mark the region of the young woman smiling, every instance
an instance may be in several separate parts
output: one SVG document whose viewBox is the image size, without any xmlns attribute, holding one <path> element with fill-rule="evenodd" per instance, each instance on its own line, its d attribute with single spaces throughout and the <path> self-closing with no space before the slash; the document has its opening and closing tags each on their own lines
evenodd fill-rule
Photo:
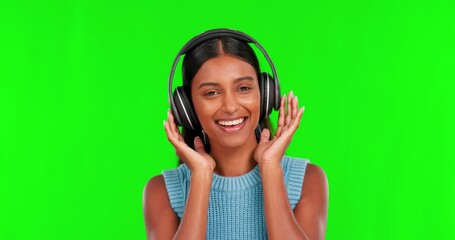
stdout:
<svg viewBox="0 0 455 240">
<path fill-rule="evenodd" d="M 261 115 L 261 89 L 259 63 L 252 48 L 245 42 L 234 37 L 219 36 L 205 40 L 186 53 L 183 63 L 183 87 L 188 96 L 198 120 L 197 128 L 192 129 L 182 126 L 182 134 L 175 122 L 175 117 L 170 110 L 164 126 L 169 141 L 174 147 L 182 163 L 177 169 L 163 171 L 162 175 L 155 176 L 145 185 L 143 202 L 146 230 L 148 239 L 325 239 L 328 205 L 328 185 L 326 175 L 321 168 L 305 159 L 294 158 L 284 155 L 293 135 L 299 126 L 304 109 L 298 107 L 298 98 L 291 92 L 281 98 L 276 133 L 272 135 L 270 119 Z"/>
</svg>

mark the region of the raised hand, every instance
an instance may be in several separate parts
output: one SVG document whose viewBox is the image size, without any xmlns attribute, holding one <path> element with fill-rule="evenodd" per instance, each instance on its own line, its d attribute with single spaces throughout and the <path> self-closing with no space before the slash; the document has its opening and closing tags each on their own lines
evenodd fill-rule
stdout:
<svg viewBox="0 0 455 240">
<path fill-rule="evenodd" d="M 168 110 L 168 122 L 165 121 L 163 122 L 168 140 L 174 147 L 178 156 L 184 161 L 192 172 L 199 171 L 208 171 L 213 172 L 216 165 L 215 161 L 209 154 L 205 152 L 204 146 L 201 139 L 197 136 L 194 140 L 194 143 L 196 151 L 189 147 L 185 142 L 178 128 L 175 123 L 172 113 Z"/>
<path fill-rule="evenodd" d="M 292 138 L 300 123 L 301 117 L 304 111 L 304 107 L 298 109 L 298 98 L 294 96 L 292 90 L 288 96 L 287 103 L 286 100 L 286 96 L 283 96 L 281 100 L 281 104 L 279 112 L 278 123 L 276 134 L 273 139 L 269 140 L 270 135 L 269 129 L 263 129 L 260 140 L 254 154 L 255 160 L 261 165 L 270 163 L 275 164 L 279 164 Z"/>
</svg>

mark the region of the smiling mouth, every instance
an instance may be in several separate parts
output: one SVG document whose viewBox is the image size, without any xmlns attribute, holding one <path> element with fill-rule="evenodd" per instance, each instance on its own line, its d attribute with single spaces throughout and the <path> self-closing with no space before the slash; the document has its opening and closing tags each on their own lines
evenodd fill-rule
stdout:
<svg viewBox="0 0 455 240">
<path fill-rule="evenodd" d="M 241 118 L 230 121 L 223 121 L 225 120 L 215 121 L 220 125 L 225 126 L 230 127 L 228 126 L 233 126 L 243 123 L 246 119 L 246 117 L 242 118 Z"/>
<path fill-rule="evenodd" d="M 247 119 L 249 118 L 245 117 L 242 117 L 244 118 L 240 118 L 236 119 L 227 121 L 228 120 L 220 120 L 215 122 L 220 126 L 220 128 L 223 130 L 227 132 L 234 132 L 239 130 L 244 126 Z"/>
</svg>

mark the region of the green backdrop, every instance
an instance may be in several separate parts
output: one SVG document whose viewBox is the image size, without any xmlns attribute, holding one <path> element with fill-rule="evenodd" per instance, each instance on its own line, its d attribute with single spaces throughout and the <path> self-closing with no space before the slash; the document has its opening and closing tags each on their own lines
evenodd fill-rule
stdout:
<svg viewBox="0 0 455 240">
<path fill-rule="evenodd" d="M 454 201 L 455 197 L 453 103 L 455 10 L 453 1 L 278 1 L 274 3 L 247 1 L 111 1 L 56 1 L 0 1 L 0 239 L 146 239 L 142 211 L 142 190 L 148 179 L 166 169 L 176 167 L 174 151 L 166 139 L 162 124 L 168 108 L 167 89 L 169 71 L 175 55 L 187 40 L 205 30 L 221 27 L 235 28 L 253 36 L 266 48 L 277 68 L 283 92 L 293 90 L 306 109 L 300 126 L 286 154 L 306 158 L 325 169 L 329 182 L 329 212 L 326 239 L 455 239 Z"/>
</svg>

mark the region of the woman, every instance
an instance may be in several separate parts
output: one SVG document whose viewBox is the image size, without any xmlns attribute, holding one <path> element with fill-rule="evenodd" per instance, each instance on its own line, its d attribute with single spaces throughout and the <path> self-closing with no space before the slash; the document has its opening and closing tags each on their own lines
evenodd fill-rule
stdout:
<svg viewBox="0 0 455 240">
<path fill-rule="evenodd" d="M 328 188 L 326 175 L 321 168 L 307 160 L 284 156 L 285 151 L 299 125 L 304 108 L 298 108 L 298 98 L 291 93 L 281 98 L 279 111 L 278 124 L 275 135 L 271 134 L 269 118 L 261 116 L 261 89 L 259 64 L 253 49 L 241 38 L 221 36 L 205 40 L 187 52 L 183 62 L 183 88 L 191 103 L 198 122 L 193 130 L 184 126 L 181 134 L 178 128 L 172 111 L 168 112 L 168 121 L 163 122 L 168 139 L 173 146 L 183 164 L 173 170 L 163 171 L 163 175 L 153 177 L 147 184 L 144 190 L 144 213 L 148 239 L 320 239 L 324 239 L 327 217 Z M 264 126 L 261 132 L 258 136 L 258 126 Z"/>
</svg>

